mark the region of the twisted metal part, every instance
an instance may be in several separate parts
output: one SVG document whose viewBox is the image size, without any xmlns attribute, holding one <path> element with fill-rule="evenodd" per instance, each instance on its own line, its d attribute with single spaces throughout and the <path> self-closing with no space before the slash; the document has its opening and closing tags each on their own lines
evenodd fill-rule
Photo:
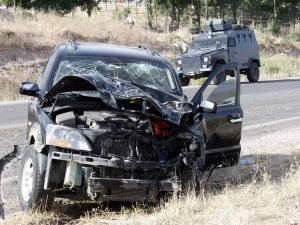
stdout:
<svg viewBox="0 0 300 225">
<path fill-rule="evenodd" d="M 5 219 L 4 208 L 4 203 L 5 205 L 4 199 L 2 193 L 2 177 L 3 171 L 9 167 L 14 163 L 18 161 L 22 158 L 22 152 L 21 148 L 17 145 L 14 145 L 14 149 L 13 151 L 2 158 L 0 160 L 0 217 L 3 219 Z"/>
</svg>

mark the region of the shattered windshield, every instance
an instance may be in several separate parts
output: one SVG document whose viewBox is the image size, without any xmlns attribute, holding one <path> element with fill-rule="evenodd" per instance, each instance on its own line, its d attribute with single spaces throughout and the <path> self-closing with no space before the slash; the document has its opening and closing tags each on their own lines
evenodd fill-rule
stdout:
<svg viewBox="0 0 300 225">
<path fill-rule="evenodd" d="M 218 44 L 220 48 L 221 47 L 225 47 L 226 45 L 226 36 L 221 35 L 217 35 L 210 38 L 211 39 L 207 38 L 195 39 L 191 44 L 191 49 L 196 49 L 207 48 L 216 47 Z"/>
<path fill-rule="evenodd" d="M 76 76 L 87 74 L 97 76 L 104 76 L 108 78 L 116 79 L 120 79 L 128 81 L 151 88 L 159 90 L 165 92 L 169 93 L 173 93 L 178 90 L 172 73 L 169 68 L 165 65 L 161 63 L 134 59 L 114 58 L 109 57 L 95 58 L 86 57 L 82 58 L 76 58 L 66 58 L 61 60 L 56 71 L 52 85 L 53 86 L 61 79 L 66 76 L 78 75 Z"/>
</svg>

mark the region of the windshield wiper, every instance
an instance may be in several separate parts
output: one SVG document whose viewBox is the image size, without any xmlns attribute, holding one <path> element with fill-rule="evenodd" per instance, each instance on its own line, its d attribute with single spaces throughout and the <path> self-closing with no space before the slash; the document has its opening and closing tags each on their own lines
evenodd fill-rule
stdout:
<svg viewBox="0 0 300 225">
<path fill-rule="evenodd" d="M 61 95 L 62 95 L 74 98 L 81 98 L 86 97 L 78 92 L 67 92 L 65 93 L 61 93 Z"/>
</svg>

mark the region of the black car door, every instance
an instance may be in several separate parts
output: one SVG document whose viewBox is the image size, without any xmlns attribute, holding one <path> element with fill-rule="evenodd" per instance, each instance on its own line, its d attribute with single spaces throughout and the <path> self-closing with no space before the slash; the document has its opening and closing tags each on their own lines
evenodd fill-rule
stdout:
<svg viewBox="0 0 300 225">
<path fill-rule="evenodd" d="M 196 124 L 197 128 L 203 132 L 206 143 L 206 164 L 208 167 L 213 164 L 216 166 L 220 166 L 224 167 L 236 164 L 239 158 L 240 150 L 241 149 L 240 144 L 243 116 L 243 112 L 240 103 L 240 81 L 239 70 L 236 63 L 230 63 L 221 67 L 216 71 L 211 74 L 192 100 L 194 107 L 194 111 L 198 111 L 202 109 L 202 113 L 198 113 L 195 118 L 198 123 Z M 216 112 L 207 112 L 201 105 L 203 101 L 215 102 L 217 106 Z M 216 85 L 212 85 L 210 84 L 214 77 L 221 73 L 226 73 L 226 81 Z"/>
</svg>

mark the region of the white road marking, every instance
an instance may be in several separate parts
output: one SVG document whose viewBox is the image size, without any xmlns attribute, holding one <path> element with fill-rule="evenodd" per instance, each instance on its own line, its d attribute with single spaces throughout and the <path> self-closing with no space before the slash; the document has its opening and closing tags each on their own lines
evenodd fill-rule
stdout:
<svg viewBox="0 0 300 225">
<path fill-rule="evenodd" d="M 24 104 L 29 102 L 29 100 L 19 100 L 17 101 L 8 101 L 0 102 L 0 106 L 13 105 L 19 105 Z"/>
<path fill-rule="evenodd" d="M 0 126 L 0 130 L 4 130 L 18 128 L 26 128 L 26 123 L 22 123 L 20 124 L 14 124 L 10 125 Z"/>
<path fill-rule="evenodd" d="M 282 123 L 289 122 L 297 120 L 300 120 L 300 116 L 295 116 L 297 117 L 292 117 L 283 119 L 270 122 L 262 123 L 260 124 L 250 125 L 243 128 L 243 131 L 245 131 L 257 129 L 264 127 L 266 127 L 279 124 Z"/>
</svg>

